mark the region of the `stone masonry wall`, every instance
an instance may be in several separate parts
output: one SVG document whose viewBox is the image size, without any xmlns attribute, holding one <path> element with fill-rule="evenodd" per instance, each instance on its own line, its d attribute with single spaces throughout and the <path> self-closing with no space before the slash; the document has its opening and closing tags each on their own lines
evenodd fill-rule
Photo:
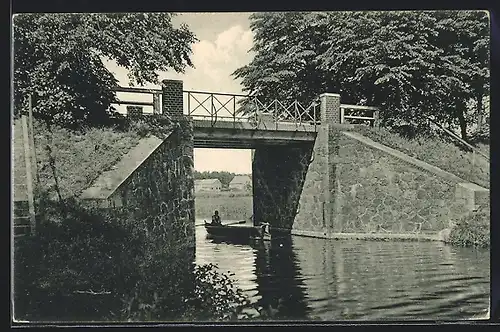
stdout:
<svg viewBox="0 0 500 332">
<path fill-rule="evenodd" d="M 114 201 L 121 201 L 121 208 L 132 214 L 134 220 L 142 222 L 142 228 L 146 234 L 158 233 L 166 240 L 178 241 L 182 239 L 184 245 L 194 245 L 194 204 L 193 151 L 192 125 L 188 122 L 184 122 L 135 170 L 110 198 Z"/>
<path fill-rule="evenodd" d="M 311 157 L 312 147 L 309 143 L 304 145 L 284 146 L 262 146 L 255 149 L 252 166 L 253 172 L 253 193 L 254 215 L 255 223 L 268 222 L 271 224 L 271 233 L 276 228 L 290 231 L 292 227 L 297 210 L 299 207 L 299 199 L 305 179 L 308 164 Z"/>
<path fill-rule="evenodd" d="M 173 131 L 160 144 L 153 147 L 151 153 L 136 167 L 131 160 L 130 167 L 125 163 L 102 178 L 97 180 L 95 185 L 86 192 L 84 199 L 107 207 L 108 213 L 124 223 L 132 223 L 138 235 L 144 237 L 154 251 L 167 250 L 169 259 L 165 262 L 157 262 L 161 264 L 170 264 L 171 276 L 176 284 L 175 288 L 180 292 L 187 291 L 192 288 L 192 265 L 195 253 L 195 225 L 193 159 L 193 132 L 192 123 L 188 121 L 181 121 Z M 129 154 L 134 155 L 132 150 Z"/>
<path fill-rule="evenodd" d="M 293 229 L 297 230 L 319 232 L 324 232 L 329 222 L 331 214 L 329 211 L 331 205 L 329 202 L 329 187 L 330 179 L 329 174 L 333 165 L 329 163 L 329 150 L 328 143 L 329 127 L 322 125 L 319 129 L 310 159 L 306 161 L 305 167 L 307 172 L 304 183 L 299 202 L 299 210 L 295 218 Z"/>
<path fill-rule="evenodd" d="M 338 156 L 336 163 L 335 173 L 330 176 L 336 179 L 336 184 L 333 189 L 334 215 L 331 232 L 340 233 L 382 233 L 386 232 L 403 234 L 420 232 L 425 233 L 435 233 L 450 226 L 450 221 L 455 220 L 467 212 L 465 205 L 455 199 L 455 188 L 457 183 L 443 178 L 424 170 L 418 168 L 400 159 L 378 150 L 342 134 L 337 134 Z"/>
</svg>

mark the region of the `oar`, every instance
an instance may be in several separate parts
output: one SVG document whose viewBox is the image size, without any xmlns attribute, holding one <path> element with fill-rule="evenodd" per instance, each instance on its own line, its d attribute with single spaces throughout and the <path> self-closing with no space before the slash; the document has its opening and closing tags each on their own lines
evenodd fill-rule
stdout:
<svg viewBox="0 0 500 332">
<path fill-rule="evenodd" d="M 226 225 L 230 225 L 241 224 L 245 224 L 246 222 L 246 220 L 242 220 L 240 221 L 234 222 L 223 224 Z"/>
<path fill-rule="evenodd" d="M 231 225 L 240 224 L 244 224 L 248 221 L 246 220 L 242 220 L 240 221 L 232 222 L 224 224 L 222 225 Z M 194 225 L 197 226 L 202 226 L 208 223 L 206 221 L 205 219 L 203 224 Z M 253 217 L 248 218 L 250 219 Z"/>
</svg>

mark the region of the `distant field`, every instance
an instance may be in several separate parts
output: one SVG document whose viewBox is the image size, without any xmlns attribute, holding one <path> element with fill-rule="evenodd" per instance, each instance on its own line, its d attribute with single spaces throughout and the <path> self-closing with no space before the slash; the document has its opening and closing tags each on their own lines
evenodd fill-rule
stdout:
<svg viewBox="0 0 500 332">
<path fill-rule="evenodd" d="M 215 193 L 196 193 L 195 198 L 195 211 L 197 219 L 210 219 L 214 211 L 218 210 L 222 220 L 241 220 L 251 218 L 253 211 L 253 201 L 250 193 L 236 192 L 217 192 Z"/>
</svg>

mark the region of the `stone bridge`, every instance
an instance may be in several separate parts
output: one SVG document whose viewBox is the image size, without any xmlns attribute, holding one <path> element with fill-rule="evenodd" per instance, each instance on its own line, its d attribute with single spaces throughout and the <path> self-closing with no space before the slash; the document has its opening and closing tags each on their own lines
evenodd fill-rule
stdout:
<svg viewBox="0 0 500 332">
<path fill-rule="evenodd" d="M 164 114 L 173 120 L 190 123 L 193 135 L 184 137 L 188 145 L 200 148 L 233 148 L 252 149 L 253 209 L 255 223 L 267 222 L 271 223 L 271 231 L 316 236 L 325 236 L 342 233 L 379 233 L 416 234 L 427 231 L 435 233 L 450 226 L 450 220 L 454 220 L 466 213 L 476 192 L 481 193 L 484 188 L 470 189 L 462 179 L 351 132 L 352 123 L 367 123 L 377 127 L 378 110 L 373 107 L 340 104 L 340 94 L 324 93 L 312 104 L 304 107 L 296 102 L 286 106 L 276 101 L 270 105 L 260 105 L 258 100 L 246 104 L 246 115 L 236 98 L 251 100 L 249 96 L 190 91 L 184 91 L 182 81 L 164 79 L 161 90 L 144 90 L 132 88 L 119 88 L 120 92 L 148 93 L 153 95 L 153 102 L 121 101 L 125 105 L 135 105 L 127 108 L 130 115 L 142 111 L 141 106 L 153 107 L 153 113 Z"/>
<path fill-rule="evenodd" d="M 232 148 L 253 149 L 252 159 L 254 216 L 255 223 L 270 222 L 273 230 L 290 231 L 294 224 L 315 225 L 322 229 L 329 226 L 333 217 L 333 207 L 330 203 L 330 195 L 335 189 L 335 166 L 336 150 L 335 145 L 336 133 L 335 128 L 341 128 L 348 105 L 341 107 L 339 94 L 325 93 L 320 96 L 319 101 L 306 108 L 297 104 L 286 107 L 285 105 L 264 106 L 245 116 L 239 114 L 236 98 L 243 95 L 213 94 L 201 92 L 183 91 L 183 82 L 176 80 L 163 80 L 161 90 L 147 90 L 153 97 L 153 102 L 120 102 L 135 106 L 127 108 L 129 113 L 142 112 L 136 105 L 153 107 L 153 113 L 162 113 L 174 119 L 192 121 L 194 148 Z M 353 115 L 352 118 L 376 122 L 377 112 L 375 108 L 363 107 L 373 115 L 361 117 Z M 141 93 L 139 89 L 122 88 L 118 92 L 132 92 Z M 276 110 L 280 110 L 285 117 L 280 119 Z M 207 96 L 198 97 L 194 94 L 207 94 Z M 356 109 L 355 105 L 349 109 Z"/>
</svg>

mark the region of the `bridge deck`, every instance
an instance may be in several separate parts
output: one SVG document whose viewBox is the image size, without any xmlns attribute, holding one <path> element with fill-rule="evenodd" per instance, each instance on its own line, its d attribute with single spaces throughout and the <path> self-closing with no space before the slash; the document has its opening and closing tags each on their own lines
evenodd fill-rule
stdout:
<svg viewBox="0 0 500 332">
<path fill-rule="evenodd" d="M 194 130 L 194 146 L 197 148 L 205 147 L 216 148 L 253 148 L 260 145 L 286 145 L 315 142 L 316 134 L 316 127 L 312 124 L 299 124 L 280 122 L 262 122 L 257 125 L 247 122 L 220 121 L 213 123 L 209 120 L 193 120 Z"/>
</svg>

